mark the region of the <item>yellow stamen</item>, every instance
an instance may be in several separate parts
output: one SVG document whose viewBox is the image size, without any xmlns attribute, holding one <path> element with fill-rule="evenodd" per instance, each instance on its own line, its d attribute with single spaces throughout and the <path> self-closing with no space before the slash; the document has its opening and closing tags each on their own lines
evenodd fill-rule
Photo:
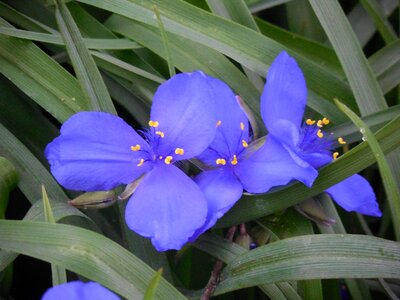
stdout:
<svg viewBox="0 0 400 300">
<path fill-rule="evenodd" d="M 245 149 L 246 148 L 248 147 L 248 143 L 244 140 L 242 140 L 242 145 Z"/>
<path fill-rule="evenodd" d="M 170 164 L 173 158 L 172 156 L 167 156 L 164 160 L 165 164 Z"/>
<path fill-rule="evenodd" d="M 219 127 L 222 123 L 223 122 L 219 120 L 218 122 L 217 120 L 216 127 Z"/>
<path fill-rule="evenodd" d="M 341 137 L 339 137 L 338 140 L 339 144 L 343 144 L 342 145 L 346 144 L 346 141 Z"/>
<path fill-rule="evenodd" d="M 226 160 L 222 158 L 218 158 L 216 161 L 216 164 L 219 165 L 226 165 Z"/>
<path fill-rule="evenodd" d="M 323 127 L 323 121 L 322 120 L 318 120 L 317 122 L 317 126 L 321 128 Z"/>
<path fill-rule="evenodd" d="M 183 155 L 184 153 L 184 149 L 182 148 L 176 148 L 175 150 L 175 154 L 179 155 Z"/>
<path fill-rule="evenodd" d="M 311 119 L 307 119 L 306 122 L 307 125 L 311 125 L 315 124 L 316 121 Z"/>
<path fill-rule="evenodd" d="M 334 152 L 333 155 L 333 159 L 336 160 L 339 155 L 339 152 Z"/>
<path fill-rule="evenodd" d="M 156 134 L 160 136 L 162 138 L 164 138 L 164 132 L 160 131 L 156 131 Z"/>
<path fill-rule="evenodd" d="M 132 146 L 129 148 L 133 151 L 138 151 L 142 148 L 141 147 L 138 143 L 136 146 Z"/>
<path fill-rule="evenodd" d="M 323 138 L 324 135 L 321 130 L 318 130 L 317 135 L 319 138 Z"/>
<path fill-rule="evenodd" d="M 136 165 L 139 167 L 143 165 L 144 161 L 144 159 L 140 159 L 139 163 Z"/>
<path fill-rule="evenodd" d="M 324 125 L 328 125 L 330 122 L 330 120 L 324 117 L 322 120 L 322 122 Z"/>
<path fill-rule="evenodd" d="M 243 122 L 240 122 L 240 127 L 242 131 L 244 130 L 245 126 Z"/>
<path fill-rule="evenodd" d="M 237 156 L 235 155 L 233 155 L 233 159 L 231 160 L 231 164 L 234 165 L 236 165 L 238 163 Z"/>
<path fill-rule="evenodd" d="M 152 121 L 151 119 L 148 123 L 148 124 L 150 127 L 154 127 L 155 128 L 159 126 L 159 122 L 157 121 Z"/>
</svg>

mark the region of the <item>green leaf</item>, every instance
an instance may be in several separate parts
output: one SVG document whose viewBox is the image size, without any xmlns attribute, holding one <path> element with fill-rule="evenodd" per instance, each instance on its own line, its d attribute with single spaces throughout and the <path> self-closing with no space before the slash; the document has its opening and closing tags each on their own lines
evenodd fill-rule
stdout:
<svg viewBox="0 0 400 300">
<path fill-rule="evenodd" d="M 387 107 L 383 94 L 374 76 L 371 68 L 353 31 L 350 24 L 337 0 L 310 0 L 311 5 L 325 31 L 337 54 L 355 96 L 358 107 L 362 115 L 367 115 L 378 111 Z"/>
<path fill-rule="evenodd" d="M 32 42 L 2 35 L 0 35 L 0 71 L 26 94 L 57 119 L 61 122 L 66 120 L 70 116 L 78 111 L 88 109 L 88 106 L 76 79 L 45 53 L 36 46 Z M 1 26 L 7 26 L 6 22 L 0 19 Z"/>
<path fill-rule="evenodd" d="M 66 271 L 64 268 L 60 267 L 55 264 L 51 264 L 52 278 L 52 282 L 53 286 L 59 285 L 67 282 L 67 278 Z M 46 192 L 44 185 L 42 185 L 42 194 L 45 222 L 46 222 L 54 224 L 56 223 L 52 210 L 51 205 Z"/>
<path fill-rule="evenodd" d="M 131 74 L 135 74 L 159 84 L 164 83 L 165 79 L 134 66 L 119 59 L 111 55 L 105 53 L 94 51 L 89 52 L 94 56 L 95 60 L 98 62 L 99 66 L 119 76 L 123 77 L 127 79 L 132 79 Z M 128 71 L 129 75 L 125 75 Z"/>
<path fill-rule="evenodd" d="M 234 1 L 226 0 L 207 0 L 207 4 L 215 14 L 231 20 L 237 23 L 259 32 L 260 31 L 255 21 L 244 0 L 238 0 Z M 254 72 L 250 70 L 244 66 L 243 69 L 249 79 L 260 92 L 262 91 L 264 86 L 264 82 L 260 76 Z"/>
<path fill-rule="evenodd" d="M 377 29 L 384 40 L 387 43 L 393 42 L 397 37 L 397 36 L 393 28 L 387 19 L 382 9 L 379 4 L 379 3 L 374 0 L 360 0 L 360 2 L 371 17 L 374 22 Z"/>
<path fill-rule="evenodd" d="M 156 16 L 163 43 L 166 58 L 168 65 L 169 73 L 170 77 L 174 76 L 176 74 L 173 61 L 172 58 L 169 44 L 167 35 L 166 34 L 164 26 L 159 12 L 157 6 L 153 5 L 153 10 Z"/>
<path fill-rule="evenodd" d="M 60 221 L 72 223 L 79 226 L 89 228 L 93 230 L 98 230 L 94 223 L 87 217 L 83 215 L 81 215 L 85 217 L 79 219 L 79 223 L 76 217 L 76 213 L 75 209 L 66 203 L 62 202 L 52 201 L 52 210 L 56 221 Z M 33 221 L 44 221 L 44 210 L 43 205 L 41 201 L 36 201 L 31 207 L 23 219 Z M 18 254 L 13 252 L 2 250 L 0 248 L 0 271 L 4 270 L 14 259 L 18 257 Z"/>
<path fill-rule="evenodd" d="M 253 13 L 254 13 L 270 8 L 292 1 L 293 0 L 246 0 L 246 2 L 249 6 L 250 11 Z"/>
<path fill-rule="evenodd" d="M 259 116 L 259 98 L 260 94 L 239 69 L 223 55 L 203 45 L 195 43 L 191 41 L 173 34 L 168 33 L 168 39 L 170 42 L 171 52 L 173 61 L 179 69 L 185 72 L 189 72 L 198 69 L 202 70 L 208 74 L 222 79 L 238 94 L 247 102 L 254 114 Z M 119 16 L 115 15 L 107 20 L 106 25 L 112 30 L 136 41 L 166 59 L 163 44 L 157 29 L 146 25 L 141 24 Z M 260 125 L 262 118 L 258 117 Z"/>
<path fill-rule="evenodd" d="M 370 147 L 374 155 L 378 165 L 382 179 L 386 194 L 389 205 L 391 209 L 392 219 L 393 224 L 396 238 L 396 240 L 400 241 L 400 192 L 390 169 L 388 163 L 385 158 L 384 154 L 379 144 L 374 135 L 368 126 L 353 112 L 349 108 L 343 104 L 336 100 L 337 105 L 351 120 L 360 130 L 362 133 L 364 138 Z"/>
<path fill-rule="evenodd" d="M 51 34 L 36 32 L 29 31 L 6 27 L 0 27 L 0 33 L 5 35 L 28 40 L 41 42 L 60 45 L 65 45 L 61 35 L 57 34 Z M 83 38 L 86 47 L 90 49 L 102 49 L 111 50 L 134 49 L 141 48 L 141 46 L 134 42 L 126 39 L 101 39 Z"/>
<path fill-rule="evenodd" d="M 314 233 L 312 225 L 310 221 L 303 216 L 298 213 L 293 209 L 291 209 L 286 211 L 281 215 L 271 218 L 266 217 L 259 220 L 257 222 L 263 229 L 270 233 L 274 236 L 281 240 L 287 238 L 292 237 L 312 234 Z M 302 290 L 302 299 L 323 299 L 321 280 L 305 280 L 298 282 L 298 287 L 301 292 Z"/>
<path fill-rule="evenodd" d="M 318 196 L 318 200 L 319 199 L 322 206 L 329 216 L 333 217 L 336 221 L 335 223 L 329 226 L 323 225 L 317 225 L 321 233 L 327 233 L 346 234 L 346 230 L 331 198 L 327 194 L 323 194 Z M 353 299 L 358 300 L 371 299 L 371 295 L 368 289 L 365 289 L 365 285 L 362 279 L 349 279 L 348 277 L 345 281 L 351 295 Z"/>
<path fill-rule="evenodd" d="M 7 207 L 9 194 L 12 189 L 16 187 L 18 179 L 18 175 L 16 170 L 12 163 L 5 158 L 0 156 L 0 219 L 5 219 L 5 212 Z"/>
<path fill-rule="evenodd" d="M 351 235 L 321 234 L 319 235 L 309 235 L 286 239 L 260 247 L 239 256 L 224 269 L 221 282 L 216 291 L 215 295 L 263 283 L 273 283 L 281 281 L 313 279 L 346 278 L 400 278 L 400 245 L 396 242 L 386 240 L 374 237 L 359 235 Z"/>
<path fill-rule="evenodd" d="M 349 22 L 350 22 L 357 36 L 360 43 L 363 47 L 367 44 L 376 32 L 376 28 L 374 23 L 368 15 L 368 14 L 359 2 L 350 12 L 348 15 Z M 379 3 L 383 12 L 388 18 L 398 6 L 398 0 L 380 0 Z"/>
<path fill-rule="evenodd" d="M 247 196 L 243 196 L 227 214 L 217 223 L 217 227 L 227 227 L 236 224 L 256 219 L 284 209 L 322 192 L 329 187 L 362 170 L 375 162 L 375 157 L 368 145 L 365 143 L 361 143 L 330 164 L 320 169 L 319 170 L 319 176 L 311 188 L 309 188 L 298 182 L 286 188 L 273 192 L 262 195 Z M 376 133 L 375 137 L 379 143 L 382 150 L 385 154 L 392 151 L 400 146 L 400 116 L 397 117 Z"/>
<path fill-rule="evenodd" d="M 52 223 L 56 223 L 52 210 L 50 202 L 44 185 L 42 185 L 42 194 L 43 206 L 44 210 L 45 222 Z"/>
<path fill-rule="evenodd" d="M 380 128 L 388 122 L 396 117 L 400 114 L 400 105 L 396 105 L 376 113 L 367 116 L 362 118 L 363 122 L 370 128 L 374 131 Z M 362 136 L 360 132 L 358 127 L 353 124 L 352 122 L 348 121 L 336 126 L 329 129 L 333 132 L 332 140 L 339 138 L 337 137 L 342 137 L 349 143 L 361 140 Z"/>
<path fill-rule="evenodd" d="M 151 300 L 155 299 L 156 290 L 157 290 L 159 283 L 162 277 L 162 275 L 163 269 L 161 268 L 155 273 L 153 278 L 152 278 L 148 287 L 147 288 L 144 296 L 144 300 Z"/>
<path fill-rule="evenodd" d="M 211 255 L 228 264 L 235 261 L 240 254 L 248 253 L 248 250 L 236 244 L 222 238 L 216 235 L 206 234 L 202 234 L 193 245 L 197 248 Z M 272 299 L 281 299 L 300 300 L 301 298 L 296 291 L 290 284 L 285 282 L 273 284 L 260 284 L 258 287 L 267 295 Z"/>
<path fill-rule="evenodd" d="M 43 223 L 27 221 L 10 221 L 0 220 L 0 248 L 10 251 L 14 251 L 59 265 L 99 283 L 128 299 L 142 299 L 155 273 L 152 269 L 128 251 L 111 240 L 99 234 L 77 227 L 68 225 Z M 155 299 L 184 299 L 186 298 L 164 279 L 162 277 L 155 295 Z"/>
<path fill-rule="evenodd" d="M 2 155 L 11 161 L 19 173 L 20 178 L 18 186 L 32 204 L 43 197 L 39 188 L 43 184 L 47 186 L 50 199 L 56 201 L 67 202 L 68 198 L 47 170 L 17 138 L 13 135 L 0 123 L 0 137 L 2 142 L 0 144 L 0 155 Z M 78 210 L 74 209 L 78 214 L 83 215 Z"/>
<path fill-rule="evenodd" d="M 96 0 L 78 0 L 80 2 L 95 6 L 152 26 L 157 26 L 151 6 L 156 4 L 164 21 L 166 31 L 173 33 L 209 47 L 230 57 L 260 75 L 264 76 L 270 64 L 283 48 L 280 44 L 252 30 L 219 17 L 215 16 L 182 1 L 176 0 L 171 0 L 167 2 L 160 0 L 155 0 L 151 2 L 140 0 L 129 1 L 125 0 L 102 1 Z M 352 108 L 352 96 L 346 83 L 336 76 L 328 72 L 321 66 L 292 52 L 297 59 L 305 74 L 310 88 L 327 99 L 331 99 L 335 96 L 349 101 L 347 103 Z"/>
<path fill-rule="evenodd" d="M 84 93 L 90 102 L 90 109 L 97 111 L 104 111 L 116 114 L 116 112 L 106 87 L 93 59 L 85 45 L 82 37 L 77 26 L 74 21 L 67 7 L 64 2 L 60 0 L 56 0 L 56 11 L 55 13 L 59 28 L 65 42 L 67 50 L 80 84 Z"/>
</svg>

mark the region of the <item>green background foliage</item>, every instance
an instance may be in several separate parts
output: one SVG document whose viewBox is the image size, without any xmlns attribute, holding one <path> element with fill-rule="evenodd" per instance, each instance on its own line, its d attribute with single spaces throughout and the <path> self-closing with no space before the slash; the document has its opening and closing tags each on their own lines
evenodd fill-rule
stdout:
<svg viewBox="0 0 400 300">
<path fill-rule="evenodd" d="M 74 1 L 52 0 L 1 0 L 0 8 L 0 298 L 36 299 L 52 284 L 80 278 L 98 282 L 127 299 L 195 299 L 200 298 L 216 259 L 225 263 L 214 294 L 217 299 L 338 299 L 349 294 L 352 299 L 395 298 L 400 295 L 400 185 L 400 69 L 399 2 L 395 0 L 293 0 L 80 0 Z M 67 203 L 79 194 L 62 189 L 51 175 L 43 152 L 45 147 L 59 132 L 60 125 L 74 113 L 85 110 L 104 111 L 120 115 L 136 129 L 146 126 L 152 99 L 157 86 L 176 72 L 186 72 L 199 69 L 226 82 L 243 100 L 253 114 L 259 135 L 267 134 L 259 113 L 259 99 L 270 64 L 282 49 L 295 57 L 304 72 L 309 90 L 307 115 L 314 118 L 327 117 L 331 120 L 330 131 L 348 141 L 339 159 L 320 170 L 320 175 L 311 189 L 297 182 L 261 195 L 245 195 L 217 224 L 213 229 L 179 251 L 157 252 L 148 241 L 128 229 L 124 223 L 124 201 L 105 209 L 81 211 Z M 326 195 L 320 195 L 325 189 L 360 171 L 371 182 L 383 213 L 382 219 L 364 217 L 355 213 L 345 213 Z M 49 263 L 50 268 L 19 280 L 19 271 L 29 268 L 19 253 Z M 246 232 L 237 233 L 233 241 L 224 239 L 225 228 L 237 224 L 245 224 Z M 254 251 L 242 242 L 250 239 L 259 245 Z M 28 280 L 35 282 L 36 287 L 31 289 Z"/>
</svg>

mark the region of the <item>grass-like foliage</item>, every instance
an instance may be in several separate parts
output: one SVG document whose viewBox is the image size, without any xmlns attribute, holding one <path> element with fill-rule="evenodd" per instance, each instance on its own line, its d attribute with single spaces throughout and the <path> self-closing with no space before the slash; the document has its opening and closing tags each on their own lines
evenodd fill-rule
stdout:
<svg viewBox="0 0 400 300">
<path fill-rule="evenodd" d="M 400 295 L 400 74 L 399 0 L 97 0 L 0 0 L 0 299 L 210 299 L 398 299 Z"/>
</svg>

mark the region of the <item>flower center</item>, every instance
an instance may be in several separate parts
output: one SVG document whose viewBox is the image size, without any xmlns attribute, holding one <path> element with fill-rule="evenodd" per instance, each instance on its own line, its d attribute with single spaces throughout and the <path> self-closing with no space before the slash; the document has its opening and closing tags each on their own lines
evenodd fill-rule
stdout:
<svg viewBox="0 0 400 300">
<path fill-rule="evenodd" d="M 183 148 L 178 147 L 174 149 L 171 153 L 167 153 L 166 155 L 159 155 L 157 149 L 158 149 L 159 141 L 165 137 L 165 132 L 155 129 L 161 124 L 157 121 L 150 120 L 148 123 L 151 130 L 143 132 L 148 143 L 152 146 L 150 151 L 147 147 L 143 147 L 139 144 L 130 146 L 130 150 L 137 152 L 141 152 L 145 155 L 142 157 L 137 158 L 138 164 L 137 162 L 137 167 L 141 167 L 146 161 L 154 161 L 161 160 L 168 165 L 172 163 L 174 159 L 174 154 L 178 156 L 184 155 L 185 151 Z"/>
<path fill-rule="evenodd" d="M 300 141 L 298 145 L 304 152 L 313 153 L 317 152 L 323 154 L 332 155 L 333 159 L 337 159 L 339 152 L 332 152 L 334 143 L 333 141 L 326 138 L 326 133 L 321 129 L 326 125 L 330 124 L 330 120 L 326 118 L 321 119 L 323 120 L 317 120 L 307 119 L 303 125 L 300 132 Z M 343 145 L 347 143 L 341 136 L 337 140 L 339 144 Z"/>
<path fill-rule="evenodd" d="M 244 149 L 248 147 L 248 142 L 247 139 L 249 138 L 244 136 L 245 124 L 242 122 L 240 122 L 238 127 L 240 128 L 241 132 L 239 139 L 237 143 L 235 151 L 232 153 L 230 153 L 230 149 L 228 154 L 222 154 L 216 150 L 212 148 L 208 148 L 218 153 L 218 158 L 215 160 L 215 164 L 223 166 L 227 164 L 227 162 L 231 162 L 229 163 L 234 166 L 238 164 L 238 157 L 242 152 Z M 223 131 L 220 131 L 228 147 L 227 147 L 229 150 L 229 145 L 228 140 L 224 134 Z M 217 129 L 220 125 L 221 127 L 222 121 L 218 120 L 216 124 Z"/>
</svg>

